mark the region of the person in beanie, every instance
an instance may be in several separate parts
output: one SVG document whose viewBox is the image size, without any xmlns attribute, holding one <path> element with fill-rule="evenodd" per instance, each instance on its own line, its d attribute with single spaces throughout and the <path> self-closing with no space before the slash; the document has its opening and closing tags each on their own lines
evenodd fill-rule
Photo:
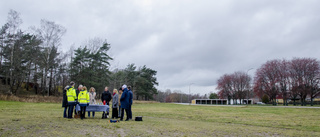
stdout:
<svg viewBox="0 0 320 137">
<path fill-rule="evenodd" d="M 112 107 L 112 120 L 114 118 L 118 118 L 118 110 L 117 110 L 119 105 L 118 101 L 118 97 L 119 98 L 117 89 L 114 89 L 113 92 Z"/>
<path fill-rule="evenodd" d="M 131 107 L 133 103 L 133 91 L 132 93 L 131 88 L 129 85 L 128 89 L 129 97 L 129 110 L 128 108 L 129 116 L 129 120 L 132 120 L 132 111 Z"/>
<path fill-rule="evenodd" d="M 122 109 L 120 121 L 123 121 L 124 113 L 124 111 L 126 111 L 126 115 L 127 115 L 126 121 L 130 120 L 129 119 L 129 111 L 128 113 L 129 105 L 129 95 L 128 90 L 126 85 L 123 85 L 122 88 L 123 92 L 120 100 L 121 102 L 121 109 Z"/>
<path fill-rule="evenodd" d="M 83 88 L 84 89 L 80 91 L 78 96 L 80 108 L 81 108 L 80 115 L 81 119 L 84 119 L 85 117 L 86 107 L 89 106 L 90 101 L 89 94 L 85 85 Z"/>
<path fill-rule="evenodd" d="M 121 116 L 121 111 L 122 113 L 121 108 L 121 103 L 120 99 L 122 95 L 123 91 L 122 92 L 122 87 L 120 87 L 119 90 L 119 95 L 118 93 L 119 96 L 118 101 L 119 105 L 118 110 L 119 111 L 118 114 L 118 118 L 122 117 Z"/>
</svg>

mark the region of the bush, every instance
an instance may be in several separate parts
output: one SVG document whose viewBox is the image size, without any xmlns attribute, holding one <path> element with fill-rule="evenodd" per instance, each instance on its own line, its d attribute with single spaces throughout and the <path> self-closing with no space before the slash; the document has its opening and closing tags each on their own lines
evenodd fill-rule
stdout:
<svg viewBox="0 0 320 137">
<path fill-rule="evenodd" d="M 263 95 L 262 100 L 263 103 L 268 103 L 269 101 L 269 97 L 267 95 Z"/>
</svg>

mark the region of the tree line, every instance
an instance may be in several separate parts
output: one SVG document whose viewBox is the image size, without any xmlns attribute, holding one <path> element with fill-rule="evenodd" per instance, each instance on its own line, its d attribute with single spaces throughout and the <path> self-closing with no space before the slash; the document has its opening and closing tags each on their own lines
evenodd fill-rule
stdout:
<svg viewBox="0 0 320 137">
<path fill-rule="evenodd" d="M 0 74 L 3 80 L 3 84 L 10 85 L 10 92 L 14 94 L 18 94 L 19 89 L 23 82 L 30 83 L 40 83 L 40 86 L 33 85 L 33 88 L 36 88 L 36 94 L 41 93 L 50 95 L 52 88 L 46 89 L 40 87 L 45 87 L 46 83 L 51 83 L 55 83 L 54 80 L 60 75 L 54 75 L 59 69 L 63 64 L 59 63 L 63 59 L 58 51 L 58 47 L 60 46 L 61 42 L 61 38 L 67 30 L 60 25 L 56 24 L 53 22 L 45 20 L 40 20 L 40 27 L 30 27 L 33 33 L 28 32 L 24 31 L 19 28 L 22 22 L 20 15 L 17 11 L 11 10 L 8 15 L 7 23 L 2 26 L 0 32 L 0 39 L 1 43 L 0 50 Z M 26 86 L 27 91 L 30 86 Z M 53 86 L 52 84 L 49 86 Z"/>
<path fill-rule="evenodd" d="M 21 89 L 31 90 L 36 94 L 51 96 L 52 95 L 60 95 L 61 90 L 72 80 L 79 84 L 85 85 L 89 87 L 95 87 L 98 93 L 102 92 L 105 86 L 111 85 L 109 89 L 118 88 L 123 84 L 127 84 L 132 86 L 136 99 L 144 99 L 146 100 L 153 99 L 153 95 L 158 93 L 155 87 L 158 83 L 156 77 L 157 71 L 151 69 L 145 66 L 137 67 L 133 64 L 129 64 L 126 69 L 120 69 L 110 70 L 110 61 L 114 59 L 109 56 L 108 52 L 111 47 L 109 43 L 105 40 L 100 38 L 94 38 L 84 42 L 79 48 L 75 49 L 72 46 L 69 51 L 65 52 L 60 51 L 61 41 L 67 30 L 66 28 L 52 21 L 42 19 L 39 27 L 31 26 L 28 31 L 21 30 L 19 26 L 23 23 L 18 11 L 10 10 L 8 14 L 7 22 L 1 27 L 0 34 L 0 72 L 1 84 L 9 85 L 9 93 L 16 95 L 20 94 Z"/>
<path fill-rule="evenodd" d="M 188 94 L 184 93 L 180 90 L 173 90 L 167 89 L 163 91 L 160 91 L 159 89 L 158 94 L 153 95 L 154 100 L 159 101 L 157 102 L 162 102 L 166 103 L 170 102 L 179 103 L 189 103 L 194 99 L 218 99 L 218 95 L 217 94 L 212 92 L 207 94 L 201 95 L 199 93 L 195 94 Z"/>
<path fill-rule="evenodd" d="M 288 104 L 287 99 L 290 99 L 294 101 L 294 105 L 296 104 L 296 100 L 300 99 L 301 105 L 306 105 L 306 99 L 308 95 L 311 100 L 311 105 L 313 105 L 313 100 L 315 96 L 320 92 L 319 87 L 320 71 L 319 60 L 312 58 L 295 58 L 291 60 L 272 60 L 267 62 L 260 67 L 257 71 L 255 76 L 254 87 L 254 92 L 258 95 L 267 94 L 272 101 L 274 105 L 275 103 L 276 97 L 280 95 L 284 98 L 284 104 L 286 105 Z"/>
<path fill-rule="evenodd" d="M 250 98 L 254 96 L 258 96 L 260 98 L 267 96 L 274 106 L 277 104 L 276 99 L 278 97 L 282 97 L 284 102 L 283 105 L 288 105 L 288 100 L 292 100 L 294 105 L 296 105 L 296 101 L 300 100 L 301 105 L 307 105 L 306 99 L 307 97 L 311 99 L 311 105 L 313 105 L 313 100 L 320 92 L 319 81 L 320 83 L 320 71 L 319 60 L 312 58 L 295 58 L 291 60 L 284 60 L 277 59 L 268 61 L 258 68 L 255 74 L 254 78 L 253 87 L 250 83 L 252 78 L 246 73 L 244 72 L 236 72 L 232 74 L 226 74 L 220 77 L 217 82 L 218 86 L 217 85 L 218 94 L 220 98 L 234 99 L 240 99 Z"/>
</svg>

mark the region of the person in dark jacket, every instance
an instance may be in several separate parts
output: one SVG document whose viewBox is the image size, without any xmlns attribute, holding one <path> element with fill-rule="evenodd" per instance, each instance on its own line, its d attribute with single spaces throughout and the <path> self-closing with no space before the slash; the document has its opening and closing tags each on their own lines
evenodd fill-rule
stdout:
<svg viewBox="0 0 320 137">
<path fill-rule="evenodd" d="M 129 95 L 128 90 L 126 85 L 123 85 L 122 88 L 123 92 L 121 98 L 120 98 L 122 113 L 121 111 L 121 116 L 120 121 L 123 121 L 124 113 L 124 111 L 126 111 L 126 115 L 127 115 L 126 121 L 130 120 L 129 119 L 129 110 L 128 112 L 129 108 L 129 104 L 130 106 L 129 101 Z"/>
<path fill-rule="evenodd" d="M 102 93 L 101 100 L 102 102 L 106 101 L 106 103 L 108 106 L 111 99 L 112 99 L 111 94 L 108 89 L 108 87 L 105 87 L 104 93 L 103 91 Z"/>
<path fill-rule="evenodd" d="M 129 97 L 129 110 L 128 108 L 129 116 L 129 120 L 133 119 L 132 118 L 132 111 L 131 107 L 133 103 L 133 91 L 132 93 L 131 88 L 129 85 L 128 89 Z"/>
<path fill-rule="evenodd" d="M 68 104 L 66 92 L 69 87 L 70 86 L 66 86 L 63 91 L 63 96 L 62 107 L 64 107 L 64 112 L 63 116 L 64 118 L 68 118 L 67 113 Z"/>
<path fill-rule="evenodd" d="M 111 94 L 108 89 L 108 87 L 105 87 L 105 89 L 103 93 L 102 91 L 101 100 L 103 102 L 104 102 L 104 100 L 109 107 L 109 103 L 111 99 L 112 99 Z M 107 117 L 108 119 L 109 112 L 107 112 Z M 103 114 L 104 116 L 104 113 Z"/>
</svg>

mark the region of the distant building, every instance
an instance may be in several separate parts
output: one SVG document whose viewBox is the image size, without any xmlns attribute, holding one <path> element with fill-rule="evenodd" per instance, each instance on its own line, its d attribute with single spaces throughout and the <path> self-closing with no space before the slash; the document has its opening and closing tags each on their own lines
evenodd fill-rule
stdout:
<svg viewBox="0 0 320 137">
<path fill-rule="evenodd" d="M 229 103 L 229 101 L 226 99 L 193 99 L 192 102 L 192 104 L 196 104 L 211 105 L 228 105 Z M 238 99 L 239 100 L 235 100 L 233 103 L 233 100 L 230 100 L 230 102 L 231 105 L 240 104 L 240 100 Z M 241 99 L 241 104 L 247 104 L 246 101 L 247 103 L 247 99 L 243 99 L 242 101 Z M 248 100 L 249 104 L 253 104 L 253 100 L 251 99 Z"/>
</svg>

